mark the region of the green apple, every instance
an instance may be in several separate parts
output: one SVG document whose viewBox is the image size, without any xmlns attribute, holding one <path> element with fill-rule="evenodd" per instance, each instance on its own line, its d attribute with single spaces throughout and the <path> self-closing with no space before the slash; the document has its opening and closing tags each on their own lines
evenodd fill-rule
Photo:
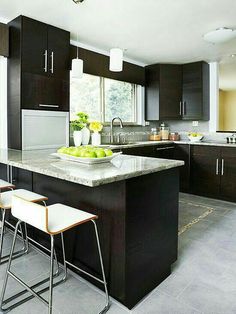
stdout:
<svg viewBox="0 0 236 314">
<path fill-rule="evenodd" d="M 114 155 L 113 154 L 112 150 L 110 149 L 105 149 L 104 151 L 107 157 L 110 156 Z"/>
<path fill-rule="evenodd" d="M 104 149 L 97 149 L 96 148 L 95 153 L 97 157 L 97 158 L 101 158 L 106 157 L 106 153 L 105 153 Z"/>
<path fill-rule="evenodd" d="M 66 154 L 67 150 L 67 147 L 62 147 L 58 149 L 57 152 L 58 153 Z"/>
<path fill-rule="evenodd" d="M 96 158 L 97 156 L 95 152 L 89 151 L 87 150 L 84 155 L 83 157 L 90 158 Z"/>
</svg>

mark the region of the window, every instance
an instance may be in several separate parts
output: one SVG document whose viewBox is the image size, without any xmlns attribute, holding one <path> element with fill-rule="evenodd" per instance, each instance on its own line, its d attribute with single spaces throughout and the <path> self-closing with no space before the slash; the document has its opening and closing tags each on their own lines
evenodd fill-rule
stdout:
<svg viewBox="0 0 236 314">
<path fill-rule="evenodd" d="M 142 99 L 141 86 L 126 82 L 119 81 L 86 74 L 84 74 L 82 79 L 71 79 L 70 92 L 70 102 L 71 120 L 75 119 L 75 114 L 78 112 L 83 111 L 89 114 L 90 120 L 98 120 L 104 123 L 109 123 L 113 117 L 119 116 L 125 124 L 140 124 L 140 115 L 143 111 L 140 107 L 143 103 Z"/>
</svg>

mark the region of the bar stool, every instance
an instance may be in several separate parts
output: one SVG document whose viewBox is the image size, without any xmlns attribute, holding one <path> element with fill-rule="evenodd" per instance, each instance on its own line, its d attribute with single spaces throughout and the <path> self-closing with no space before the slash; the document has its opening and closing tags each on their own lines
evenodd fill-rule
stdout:
<svg viewBox="0 0 236 314">
<path fill-rule="evenodd" d="M 0 179 L 0 191 L 7 189 L 13 190 L 15 187 L 16 186 L 4 180 Z"/>
<path fill-rule="evenodd" d="M 6 212 L 11 210 L 12 204 L 12 199 L 13 195 L 17 195 L 29 201 L 34 202 L 45 202 L 48 198 L 42 195 L 23 189 L 19 189 L 13 190 L 14 186 L 14 185 L 5 181 L 1 180 L 0 185 L 0 190 L 5 189 L 10 189 L 10 191 L 8 191 L 0 193 L 0 207 L 2 212 L 2 216 L 0 242 L 0 264 L 2 264 L 8 261 L 9 255 L 5 255 L 5 256 L 2 255 L 4 236 L 5 227 L 6 225 L 10 226 L 14 231 L 15 228 L 11 223 L 6 220 Z M 13 257 L 15 258 L 27 253 L 29 248 L 28 241 L 26 225 L 24 224 L 25 239 L 24 236 L 22 226 L 20 226 L 20 233 L 22 237 L 23 244 L 23 248 L 13 253 Z"/>
<path fill-rule="evenodd" d="M 18 221 L 16 226 L 12 245 L 1 296 L 0 307 L 2 311 L 8 311 L 23 303 L 31 298 L 36 297 L 48 306 L 48 313 L 52 314 L 53 287 L 66 280 L 67 274 L 67 264 L 71 265 L 71 266 L 95 279 L 104 285 L 106 297 L 106 303 L 104 308 L 99 314 L 106 313 L 110 307 L 110 303 L 104 269 L 98 232 L 95 220 L 98 219 L 98 216 L 59 203 L 45 207 L 41 205 L 33 203 L 23 199 L 18 196 L 14 195 L 12 199 L 12 215 L 16 217 Z M 18 229 L 22 223 L 26 223 L 50 235 L 51 240 L 50 263 L 50 274 L 49 287 L 43 289 L 37 292 L 33 288 L 37 285 L 31 286 L 28 285 L 15 274 L 11 270 L 11 265 Z M 102 273 L 102 280 L 66 261 L 63 234 L 63 232 L 81 224 L 87 223 L 88 222 L 93 222 L 97 243 L 98 251 Z M 54 284 L 53 280 L 53 276 L 54 262 L 53 258 L 54 248 L 54 235 L 58 235 L 59 233 L 61 236 L 64 275 L 62 279 Z M 9 275 L 25 288 L 25 290 L 4 301 L 4 299 Z M 30 292 L 31 296 L 22 300 L 7 308 L 2 307 L 25 292 Z M 49 296 L 48 301 L 40 295 L 47 290 L 49 290 Z"/>
</svg>

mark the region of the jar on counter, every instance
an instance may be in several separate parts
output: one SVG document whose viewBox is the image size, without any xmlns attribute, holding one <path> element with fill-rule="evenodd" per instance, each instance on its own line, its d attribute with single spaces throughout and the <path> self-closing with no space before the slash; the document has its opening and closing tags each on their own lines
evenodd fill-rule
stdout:
<svg viewBox="0 0 236 314">
<path fill-rule="evenodd" d="M 169 140 L 174 141 L 179 141 L 180 139 L 180 134 L 179 136 L 178 132 L 174 132 L 176 133 L 170 133 L 169 136 Z"/>
<path fill-rule="evenodd" d="M 159 134 L 160 134 L 162 140 L 169 140 L 169 128 L 165 123 L 161 123 L 159 130 Z"/>
<path fill-rule="evenodd" d="M 151 132 L 149 136 L 149 140 L 152 141 L 161 141 L 161 137 L 158 133 L 157 128 L 153 128 L 152 127 Z"/>
</svg>

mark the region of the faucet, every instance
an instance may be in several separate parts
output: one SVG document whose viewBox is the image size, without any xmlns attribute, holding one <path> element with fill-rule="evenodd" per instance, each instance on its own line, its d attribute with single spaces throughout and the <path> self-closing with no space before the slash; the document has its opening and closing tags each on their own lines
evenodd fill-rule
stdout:
<svg viewBox="0 0 236 314">
<path fill-rule="evenodd" d="M 110 127 L 110 143 L 113 144 L 114 140 L 113 130 L 114 122 L 115 120 L 119 120 L 120 124 L 120 128 L 123 128 L 123 123 L 120 117 L 115 117 L 111 120 Z"/>
</svg>

